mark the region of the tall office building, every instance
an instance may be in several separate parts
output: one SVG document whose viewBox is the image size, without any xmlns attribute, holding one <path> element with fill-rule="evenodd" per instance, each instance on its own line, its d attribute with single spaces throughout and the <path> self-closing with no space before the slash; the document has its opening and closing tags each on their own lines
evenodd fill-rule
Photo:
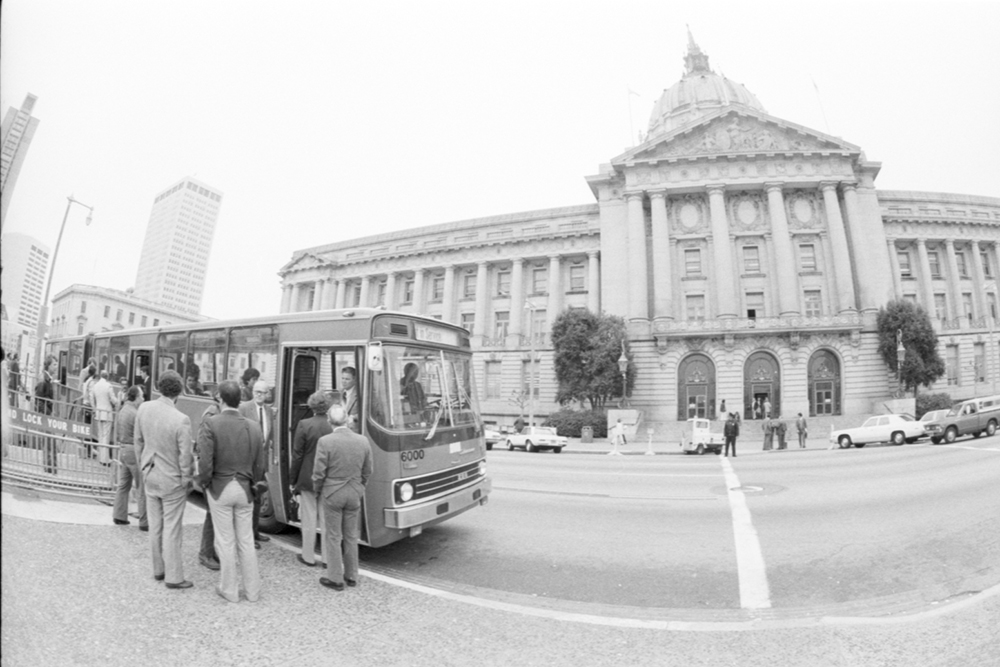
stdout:
<svg viewBox="0 0 1000 667">
<path fill-rule="evenodd" d="M 31 115 L 37 97 L 29 93 L 20 109 L 9 108 L 2 122 L 2 148 L 0 148 L 0 230 L 6 219 L 6 212 L 23 162 L 39 121 Z"/>
<path fill-rule="evenodd" d="M 134 292 L 135 297 L 156 303 L 173 310 L 195 314 L 200 312 L 207 269 L 215 227 L 222 199 L 221 193 L 192 178 L 185 178 L 156 196 L 146 231 Z"/>
<path fill-rule="evenodd" d="M 9 233 L 2 237 L 2 300 L 7 312 L 11 325 L 23 330 L 27 333 L 33 333 L 37 327 L 50 257 L 50 249 L 36 239 L 27 235 L 18 233 Z"/>
</svg>

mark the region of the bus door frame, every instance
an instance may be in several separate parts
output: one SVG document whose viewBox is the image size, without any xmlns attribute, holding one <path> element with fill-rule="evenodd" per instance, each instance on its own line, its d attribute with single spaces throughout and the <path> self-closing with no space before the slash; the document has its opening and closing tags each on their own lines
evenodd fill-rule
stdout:
<svg viewBox="0 0 1000 667">
<path fill-rule="evenodd" d="M 127 374 L 128 382 L 123 385 L 126 389 L 136 382 L 138 371 L 140 366 L 137 362 L 137 357 L 143 354 L 148 357 L 148 364 L 150 368 L 150 375 L 152 374 L 153 364 L 153 353 L 154 351 L 152 347 L 130 347 L 129 352 L 129 361 L 127 367 Z M 144 400 L 151 400 L 153 396 L 144 396 Z M 152 393 L 152 383 L 150 383 L 150 393 Z"/>
</svg>

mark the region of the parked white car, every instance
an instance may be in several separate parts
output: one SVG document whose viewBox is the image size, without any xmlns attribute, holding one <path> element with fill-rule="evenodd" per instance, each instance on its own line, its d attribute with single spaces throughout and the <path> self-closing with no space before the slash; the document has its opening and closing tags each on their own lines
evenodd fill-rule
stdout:
<svg viewBox="0 0 1000 667">
<path fill-rule="evenodd" d="M 504 436 L 497 430 L 488 427 L 484 429 L 485 445 L 487 450 L 492 450 L 494 445 L 502 441 Z"/>
<path fill-rule="evenodd" d="M 926 435 L 924 424 L 908 414 L 889 414 L 870 417 L 859 427 L 837 430 L 832 432 L 830 438 L 831 443 L 837 443 L 841 449 L 853 446 L 860 448 L 870 443 L 890 442 L 899 446 L 907 442 L 913 442 Z"/>
<path fill-rule="evenodd" d="M 521 433 L 511 433 L 507 435 L 506 444 L 508 451 L 517 448 L 522 448 L 529 452 L 549 449 L 559 454 L 568 443 L 568 439 L 562 436 L 558 436 L 555 428 L 547 427 L 525 427 Z"/>
</svg>

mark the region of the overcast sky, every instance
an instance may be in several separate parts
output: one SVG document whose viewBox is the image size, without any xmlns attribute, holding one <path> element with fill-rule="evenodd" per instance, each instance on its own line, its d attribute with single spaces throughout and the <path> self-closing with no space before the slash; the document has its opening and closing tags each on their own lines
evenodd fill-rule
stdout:
<svg viewBox="0 0 1000 667">
<path fill-rule="evenodd" d="M 19 107 L 28 91 L 39 97 L 33 114 L 41 121 L 19 177 L 3 231 L 26 232 L 53 248 L 69 194 L 95 208 L 94 223 L 85 228 L 86 209 L 73 207 L 56 267 L 52 294 L 76 282 L 123 289 L 132 286 L 154 195 L 188 175 L 224 192 L 207 278 L 203 314 L 223 318 L 277 313 L 280 302 L 279 271 L 296 249 L 429 224 L 594 202 L 584 177 L 634 144 L 660 94 L 682 76 L 688 24 L 715 71 L 745 85 L 774 116 L 840 136 L 883 164 L 878 188 L 1000 196 L 1000 38 L 1000 2 L 901 2 L 829 3 L 573 1 L 432 2 L 218 1 L 4 0 L 0 41 L 0 108 Z"/>
</svg>

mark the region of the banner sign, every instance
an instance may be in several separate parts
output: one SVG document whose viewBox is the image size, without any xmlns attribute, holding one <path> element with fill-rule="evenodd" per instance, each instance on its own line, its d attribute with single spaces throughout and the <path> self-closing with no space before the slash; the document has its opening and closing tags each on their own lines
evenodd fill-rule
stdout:
<svg viewBox="0 0 1000 667">
<path fill-rule="evenodd" d="M 19 408 L 11 408 L 10 412 L 12 425 L 20 425 L 32 430 L 40 430 L 45 432 L 69 436 L 88 438 L 95 437 L 92 425 L 51 416 Z"/>
</svg>

